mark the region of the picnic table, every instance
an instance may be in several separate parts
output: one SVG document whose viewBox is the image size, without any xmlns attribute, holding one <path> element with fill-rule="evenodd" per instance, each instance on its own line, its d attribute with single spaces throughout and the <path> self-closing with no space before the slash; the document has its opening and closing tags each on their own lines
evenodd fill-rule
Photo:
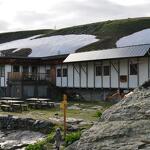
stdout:
<svg viewBox="0 0 150 150">
<path fill-rule="evenodd" d="M 17 100 L 12 100 L 6 99 L 8 100 L 1 100 L 1 105 L 0 106 L 3 111 L 15 111 L 13 112 L 18 111 L 22 112 L 24 110 L 28 110 L 28 105 L 24 103 L 26 102 Z"/>
<path fill-rule="evenodd" d="M 55 106 L 53 101 L 52 103 L 51 100 L 46 98 L 29 98 L 25 100 L 29 103 L 29 105 L 30 107 L 35 108 L 46 108 L 50 107 L 50 108 Z"/>
<path fill-rule="evenodd" d="M 3 100 L 21 100 L 21 98 L 19 97 L 1 97 L 0 99 Z"/>
</svg>

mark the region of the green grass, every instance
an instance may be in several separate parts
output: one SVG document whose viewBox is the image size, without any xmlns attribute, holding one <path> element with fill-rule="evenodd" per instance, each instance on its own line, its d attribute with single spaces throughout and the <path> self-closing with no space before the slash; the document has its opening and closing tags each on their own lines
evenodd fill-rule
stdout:
<svg viewBox="0 0 150 150">
<path fill-rule="evenodd" d="M 84 119 L 86 121 L 93 121 L 97 120 L 97 116 L 96 118 L 95 114 L 97 110 L 91 108 L 95 106 L 102 106 L 102 112 L 108 108 L 112 105 L 111 103 L 103 102 L 74 102 L 70 102 L 69 101 L 68 106 L 71 106 L 75 104 L 79 104 L 77 105 L 82 109 L 80 110 L 74 110 L 76 109 L 67 110 L 67 117 L 76 118 Z M 47 109 L 32 109 L 29 111 L 23 111 L 22 113 L 12 112 L 6 112 L 0 111 L 0 114 L 3 115 L 13 115 L 21 117 L 27 117 L 40 120 L 49 120 L 50 117 L 54 117 L 56 113 L 57 114 L 61 117 L 63 117 L 63 112 L 59 107 Z"/>
</svg>

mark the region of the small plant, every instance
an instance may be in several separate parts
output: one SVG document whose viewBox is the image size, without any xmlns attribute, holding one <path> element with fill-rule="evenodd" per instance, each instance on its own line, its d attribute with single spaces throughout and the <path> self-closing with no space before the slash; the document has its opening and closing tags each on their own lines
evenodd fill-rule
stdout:
<svg viewBox="0 0 150 150">
<path fill-rule="evenodd" d="M 65 141 L 65 146 L 67 146 L 80 139 L 81 133 L 79 130 L 78 132 L 74 132 L 67 135 L 66 134 Z"/>
<path fill-rule="evenodd" d="M 40 142 L 36 142 L 38 143 L 28 145 L 25 150 L 44 150 L 44 147 L 43 149 L 45 142 L 41 141 Z"/>
<path fill-rule="evenodd" d="M 100 117 L 102 116 L 102 112 L 101 111 L 97 111 L 95 115 L 95 117 L 101 118 Z"/>
<path fill-rule="evenodd" d="M 55 132 L 53 132 L 47 136 L 46 141 L 48 143 L 54 143 L 54 136 Z"/>
</svg>

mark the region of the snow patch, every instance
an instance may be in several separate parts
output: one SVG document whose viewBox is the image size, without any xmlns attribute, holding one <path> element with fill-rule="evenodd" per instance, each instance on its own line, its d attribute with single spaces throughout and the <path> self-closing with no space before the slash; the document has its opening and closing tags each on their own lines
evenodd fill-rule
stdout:
<svg viewBox="0 0 150 150">
<path fill-rule="evenodd" d="M 136 32 L 128 36 L 123 37 L 119 39 L 116 43 L 117 47 L 131 46 L 134 45 L 146 44 L 150 44 L 150 29 L 146 29 L 142 30 L 138 32 Z"/>
<path fill-rule="evenodd" d="M 38 35 L 23 39 L 13 41 L 1 44 L 0 45 L 0 51 L 9 49 L 13 48 L 17 48 L 16 49 L 14 52 L 18 51 L 19 49 L 26 48 L 30 48 L 32 49 L 32 53 L 28 56 L 31 57 L 41 57 L 52 56 L 57 55 L 74 53 L 76 50 L 87 45 L 95 42 L 99 40 L 100 39 L 96 39 L 96 36 L 92 35 L 80 34 L 82 35 L 69 34 L 71 35 L 61 35 L 46 37 L 41 38 L 37 38 L 38 36 L 42 36 L 40 35 Z"/>
</svg>

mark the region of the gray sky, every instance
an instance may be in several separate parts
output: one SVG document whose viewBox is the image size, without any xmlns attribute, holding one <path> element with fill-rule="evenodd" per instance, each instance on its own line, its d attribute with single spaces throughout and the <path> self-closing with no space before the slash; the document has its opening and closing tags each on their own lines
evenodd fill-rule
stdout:
<svg viewBox="0 0 150 150">
<path fill-rule="evenodd" d="M 113 19 L 127 18 L 136 17 L 145 17 L 150 16 L 150 0 L 0 0 L 0 32 L 23 30 L 37 29 L 50 28 L 54 29 L 54 27 L 59 28 L 89 23 L 96 22 Z"/>
</svg>

